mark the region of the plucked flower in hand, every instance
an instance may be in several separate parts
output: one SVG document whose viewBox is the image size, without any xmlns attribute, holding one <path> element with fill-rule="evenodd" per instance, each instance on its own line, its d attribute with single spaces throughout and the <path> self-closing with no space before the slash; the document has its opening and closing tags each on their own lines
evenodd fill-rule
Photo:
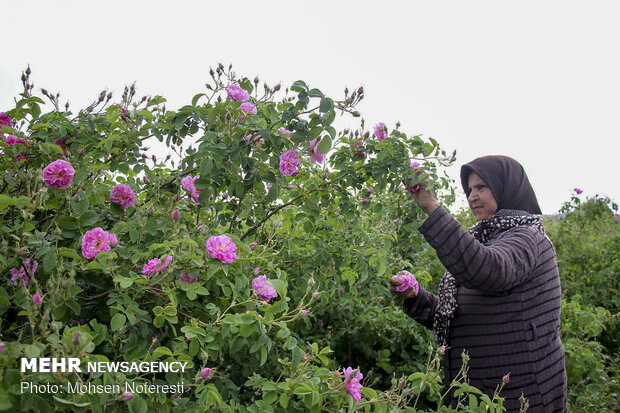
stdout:
<svg viewBox="0 0 620 413">
<path fill-rule="evenodd" d="M 414 275 L 406 271 L 401 271 L 398 275 L 394 276 L 394 279 L 400 282 L 400 285 L 396 287 L 396 292 L 402 292 L 406 291 L 411 288 L 412 288 L 417 296 L 419 289 L 419 285 Z"/>
</svg>

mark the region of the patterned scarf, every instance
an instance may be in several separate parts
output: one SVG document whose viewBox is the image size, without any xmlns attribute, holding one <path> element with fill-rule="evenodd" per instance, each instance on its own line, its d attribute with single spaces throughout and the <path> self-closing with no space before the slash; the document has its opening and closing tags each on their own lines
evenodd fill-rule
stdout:
<svg viewBox="0 0 620 413">
<path fill-rule="evenodd" d="M 484 245 L 498 232 L 504 231 L 517 226 L 530 225 L 539 231 L 549 239 L 544 230 L 543 223 L 543 219 L 541 215 L 533 215 L 528 212 L 521 210 L 502 209 L 495 214 L 491 219 L 487 220 L 478 221 L 467 231 L 474 236 L 478 241 Z M 459 285 L 457 281 L 450 272 L 446 271 L 440 283 L 438 290 L 438 296 L 439 302 L 435 314 L 433 322 L 433 332 L 438 346 L 446 345 L 446 341 L 451 320 L 458 306 L 456 298 Z"/>
</svg>

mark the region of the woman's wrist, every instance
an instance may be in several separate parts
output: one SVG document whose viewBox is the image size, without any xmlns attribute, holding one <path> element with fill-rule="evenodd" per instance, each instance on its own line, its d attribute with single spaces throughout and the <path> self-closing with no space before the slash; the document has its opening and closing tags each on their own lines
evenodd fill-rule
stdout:
<svg viewBox="0 0 620 413">
<path fill-rule="evenodd" d="M 438 202 L 434 202 L 428 206 L 425 206 L 423 209 L 425 213 L 429 216 L 439 207 L 440 207 L 440 204 Z"/>
</svg>

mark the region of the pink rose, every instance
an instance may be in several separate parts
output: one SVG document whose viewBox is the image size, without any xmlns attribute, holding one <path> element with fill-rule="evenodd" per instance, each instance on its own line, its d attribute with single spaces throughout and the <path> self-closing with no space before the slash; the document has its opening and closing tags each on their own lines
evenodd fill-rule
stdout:
<svg viewBox="0 0 620 413">
<path fill-rule="evenodd" d="M 17 286 L 19 281 L 23 282 L 25 286 L 29 286 L 29 277 L 33 276 L 38 266 L 38 262 L 34 259 L 32 265 L 30 265 L 30 259 L 26 259 L 22 260 L 22 264 L 19 268 L 19 271 L 16 267 L 12 268 L 11 273 L 12 274 L 11 279 L 14 285 Z"/>
<path fill-rule="evenodd" d="M 0 128 L 4 126 L 13 127 L 13 123 L 11 117 L 7 114 L 3 112 L 1 112 L 0 115 Z M 4 136 L 2 135 L 0 135 L 0 136 Z"/>
<path fill-rule="evenodd" d="M 399 274 L 393 277 L 396 280 L 400 282 L 400 285 L 396 287 L 396 292 L 403 292 L 408 290 L 412 288 L 417 296 L 419 289 L 419 285 L 415 276 L 407 271 L 401 271 Z"/>
<path fill-rule="evenodd" d="M 172 214 L 173 221 L 174 220 L 178 220 L 179 218 L 179 212 L 178 210 L 174 210 Z"/>
<path fill-rule="evenodd" d="M 82 238 L 81 242 L 82 246 L 82 254 L 85 258 L 90 259 L 95 258 L 98 253 L 104 251 L 110 251 L 110 234 L 101 228 L 97 227 L 86 232 Z"/>
<path fill-rule="evenodd" d="M 180 274 L 179 277 L 178 281 L 181 282 L 186 282 L 189 284 L 200 281 L 199 280 L 199 276 L 197 276 L 194 278 L 190 278 L 188 274 L 188 272 L 184 272 Z"/>
<path fill-rule="evenodd" d="M 43 177 L 46 184 L 53 188 L 66 188 L 73 183 L 75 171 L 69 162 L 62 160 L 56 160 L 46 166 L 43 170 Z"/>
<path fill-rule="evenodd" d="M 230 97 L 234 100 L 243 102 L 249 100 L 249 93 L 238 85 L 236 85 L 232 84 L 228 86 L 226 90 L 229 97 Z"/>
<path fill-rule="evenodd" d="M 39 292 L 37 292 L 33 295 L 32 300 L 32 301 L 34 305 L 38 305 L 42 304 L 42 299 Z"/>
<path fill-rule="evenodd" d="M 387 138 L 387 129 L 385 124 L 383 123 L 378 123 L 374 128 L 374 136 L 378 139 L 376 140 L 381 141 Z"/>
<path fill-rule="evenodd" d="M 142 274 L 148 275 L 159 272 L 163 270 L 168 267 L 173 258 L 173 255 L 168 255 L 165 261 L 161 262 L 159 258 L 154 258 L 148 261 L 143 267 Z"/>
<path fill-rule="evenodd" d="M 411 164 L 411 167 L 418 168 L 421 164 L 415 161 L 414 160 Z"/>
<path fill-rule="evenodd" d="M 121 400 L 125 401 L 129 401 L 133 399 L 134 395 L 130 392 L 123 392 L 121 396 Z"/>
<path fill-rule="evenodd" d="M 318 144 L 317 139 L 313 139 L 310 143 L 308 152 L 310 153 L 310 160 L 311 164 L 317 163 L 321 163 L 325 160 L 325 155 L 321 153 L 318 149 Z"/>
<path fill-rule="evenodd" d="M 363 378 L 363 374 L 358 370 L 353 370 L 350 366 L 344 370 L 344 372 L 347 392 L 354 398 L 356 404 L 358 404 L 360 399 L 361 399 L 363 386 L 359 383 Z"/>
<path fill-rule="evenodd" d="M 249 102 L 244 102 L 239 106 L 239 110 L 248 114 L 257 114 L 257 107 Z M 250 117 L 249 116 L 245 117 L 242 113 L 241 117 L 242 121 Z"/>
<path fill-rule="evenodd" d="M 28 146 L 24 139 L 20 137 L 16 137 L 12 135 L 10 135 L 5 139 L 5 143 L 9 146 L 12 146 L 16 144 L 21 144 L 25 146 Z"/>
<path fill-rule="evenodd" d="M 279 167 L 280 172 L 287 176 L 292 176 L 297 175 L 299 171 L 297 167 L 300 161 L 300 160 L 296 153 L 294 149 L 284 152 L 280 157 L 280 169 Z"/>
<path fill-rule="evenodd" d="M 136 197 L 134 193 L 129 185 L 121 184 L 117 184 L 110 193 L 110 202 L 117 203 L 121 205 L 125 210 L 131 206 L 135 203 Z"/>
<path fill-rule="evenodd" d="M 285 127 L 280 127 L 278 130 L 279 132 L 283 134 L 289 135 L 293 132 L 291 131 L 290 131 L 284 128 Z"/>
<path fill-rule="evenodd" d="M 230 263 L 234 262 L 237 258 L 236 251 L 237 247 L 231 238 L 225 235 L 219 236 L 211 236 L 207 242 L 205 246 L 207 250 L 211 255 L 212 258 L 217 259 L 224 263 Z"/>
<path fill-rule="evenodd" d="M 260 275 L 262 276 L 257 277 L 252 280 L 252 287 L 260 299 L 267 302 L 274 298 L 278 296 L 278 295 L 274 287 L 267 283 L 270 279 L 264 275 Z"/>
<path fill-rule="evenodd" d="M 199 195 L 202 190 L 197 189 L 195 186 L 195 181 L 200 178 L 200 175 L 196 175 L 195 178 L 189 175 L 181 179 L 181 184 L 189 193 L 193 200 L 196 205 L 200 203 L 199 199 Z"/>
<path fill-rule="evenodd" d="M 201 369 L 200 374 L 203 379 L 205 379 L 209 378 L 212 374 L 212 372 L 210 368 L 206 368 Z"/>
</svg>

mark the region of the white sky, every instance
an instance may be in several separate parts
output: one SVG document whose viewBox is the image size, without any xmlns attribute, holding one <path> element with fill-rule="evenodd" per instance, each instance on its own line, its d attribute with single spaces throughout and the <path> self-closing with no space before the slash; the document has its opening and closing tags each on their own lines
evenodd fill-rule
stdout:
<svg viewBox="0 0 620 413">
<path fill-rule="evenodd" d="M 4 0 L 2 21 L 3 49 L 0 65 L 0 111 L 8 110 L 21 90 L 20 73 L 30 63 L 35 88 L 43 87 L 68 99 L 74 111 L 92 102 L 105 87 L 120 97 L 124 85 L 137 81 L 138 96 L 160 94 L 168 99 L 167 108 L 175 109 L 190 102 L 193 95 L 205 91 L 209 68 L 219 63 L 232 64 L 236 73 L 286 87 L 299 78 L 337 99 L 345 88 L 365 87 L 365 98 L 358 108 L 369 127 L 382 121 L 391 129 L 400 120 L 404 132 L 434 137 L 449 152 L 457 148 L 457 164 L 447 171 L 457 182 L 460 165 L 482 155 L 497 154 L 512 156 L 525 166 L 544 213 L 555 213 L 570 197 L 572 188 L 579 186 L 587 197 L 602 193 L 620 202 L 620 170 L 617 159 L 620 152 L 620 1 L 531 1 L 323 1 L 155 1 L 95 1 Z"/>
</svg>

